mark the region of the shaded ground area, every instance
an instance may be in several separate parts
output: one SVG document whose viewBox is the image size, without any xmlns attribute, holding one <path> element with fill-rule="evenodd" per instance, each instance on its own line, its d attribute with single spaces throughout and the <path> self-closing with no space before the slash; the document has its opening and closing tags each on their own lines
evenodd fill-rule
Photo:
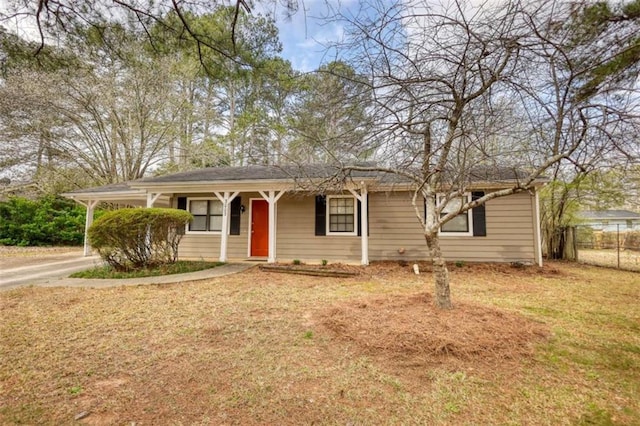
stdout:
<svg viewBox="0 0 640 426">
<path fill-rule="evenodd" d="M 360 269 L 360 275 L 352 278 L 323 278 L 271 273 L 253 269 L 237 275 L 190 283 L 92 289 L 82 288 L 25 288 L 0 292 L 0 424 L 26 423 L 71 424 L 75 418 L 86 424 L 487 424 L 640 424 L 640 313 L 637 308 L 640 286 L 637 273 L 558 263 L 539 267 L 514 268 L 508 265 L 468 265 L 451 268 L 454 311 L 436 312 L 427 298 L 433 282 L 428 274 L 414 275 L 410 267 L 387 263 Z"/>
</svg>

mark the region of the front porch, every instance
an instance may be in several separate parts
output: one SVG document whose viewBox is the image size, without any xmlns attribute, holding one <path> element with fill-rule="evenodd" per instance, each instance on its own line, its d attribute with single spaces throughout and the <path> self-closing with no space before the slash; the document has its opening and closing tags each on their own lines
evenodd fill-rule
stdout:
<svg viewBox="0 0 640 426">
<path fill-rule="evenodd" d="M 349 198 L 348 207 L 339 207 L 339 214 L 328 211 L 318 212 L 318 195 L 284 186 L 257 188 L 248 188 L 244 185 L 212 187 L 195 192 L 193 188 L 136 188 L 137 182 L 126 185 L 121 184 L 117 191 L 90 192 L 66 194 L 71 198 L 87 207 L 85 234 L 92 222 L 95 208 L 100 202 L 106 202 L 149 207 L 168 207 L 189 210 L 197 218 L 186 227 L 179 249 L 179 258 L 184 259 L 203 259 L 227 262 L 231 260 L 264 260 L 268 263 L 297 259 L 311 263 L 319 263 L 323 260 L 359 263 L 365 265 L 369 263 L 369 249 L 368 232 L 361 231 L 368 228 L 367 186 L 363 184 L 358 187 L 350 187 L 329 197 Z M 346 219 L 347 225 L 329 223 L 332 216 L 336 219 Z M 85 238 L 85 255 L 91 255 L 90 242 Z M 318 233 L 318 220 L 324 221 L 324 233 Z"/>
</svg>

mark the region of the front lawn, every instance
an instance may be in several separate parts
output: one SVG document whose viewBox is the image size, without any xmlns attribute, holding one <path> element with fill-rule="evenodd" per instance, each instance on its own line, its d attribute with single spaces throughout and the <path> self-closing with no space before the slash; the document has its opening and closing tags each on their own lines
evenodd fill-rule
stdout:
<svg viewBox="0 0 640 426">
<path fill-rule="evenodd" d="M 414 274 L 409 266 L 373 265 L 354 278 L 323 278 L 265 272 L 256 268 L 240 274 L 192 283 L 95 289 L 28 287 L 0 293 L 0 424 L 72 424 L 76 421 L 100 424 L 640 424 L 640 274 L 581 265 L 550 263 L 542 269 L 491 265 L 452 266 L 452 292 L 456 308 L 449 312 L 436 312 L 430 303 L 431 276 Z"/>
</svg>

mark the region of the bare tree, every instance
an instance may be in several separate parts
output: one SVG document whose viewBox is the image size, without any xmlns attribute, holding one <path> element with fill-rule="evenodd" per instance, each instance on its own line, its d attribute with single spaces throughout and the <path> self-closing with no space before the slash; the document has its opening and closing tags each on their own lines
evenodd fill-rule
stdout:
<svg viewBox="0 0 640 426">
<path fill-rule="evenodd" d="M 597 164 L 599 159 L 619 153 L 626 155 L 621 129 L 634 118 L 629 113 L 637 110 L 636 86 L 625 79 L 602 85 L 585 97 L 583 90 L 585 73 L 597 62 L 580 60 L 588 47 L 593 55 L 611 55 L 599 46 L 584 46 L 577 53 L 569 18 L 574 11 L 570 4 L 556 1 L 489 3 L 477 5 L 455 0 L 447 4 L 439 5 L 424 1 L 363 4 L 358 14 L 336 17 L 347 22 L 349 32 L 345 42 L 335 47 L 360 74 L 368 75 L 375 100 L 374 114 L 376 129 L 370 139 L 377 147 L 378 157 L 386 159 L 377 167 L 343 166 L 343 170 L 376 170 L 401 176 L 413 186 L 413 209 L 423 230 L 434 272 L 436 305 L 443 309 L 451 308 L 449 275 L 440 246 L 438 230 L 463 213 L 492 199 L 531 190 L 542 176 L 554 166 Z M 514 183 L 509 187 L 486 193 L 475 200 L 469 196 L 473 181 L 486 181 L 508 178 Z"/>
<path fill-rule="evenodd" d="M 37 171 L 44 167 L 57 170 L 81 170 L 85 178 L 71 183 L 76 185 L 116 183 L 142 177 L 149 168 L 167 159 L 169 146 L 179 137 L 177 121 L 183 106 L 182 98 L 175 96 L 166 64 L 157 61 L 130 67 L 113 61 L 93 67 L 45 73 L 30 71 L 14 73 L 7 78 L 6 84 L 0 87 L 4 107 L 1 111 L 6 131 L 5 135 L 16 147 L 32 145 L 37 148 Z"/>
</svg>

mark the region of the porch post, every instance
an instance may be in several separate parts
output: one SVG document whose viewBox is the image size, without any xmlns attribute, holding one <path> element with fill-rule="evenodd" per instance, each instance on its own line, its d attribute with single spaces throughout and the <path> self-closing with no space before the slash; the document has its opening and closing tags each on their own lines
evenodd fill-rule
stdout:
<svg viewBox="0 0 640 426">
<path fill-rule="evenodd" d="M 263 191 L 259 191 L 260 195 L 268 202 L 269 212 L 269 246 L 268 263 L 275 263 L 276 259 L 276 224 L 275 211 L 276 203 L 285 192 L 284 190 L 279 192 L 271 190 L 272 191 L 268 191 L 268 195 Z"/>
<path fill-rule="evenodd" d="M 147 195 L 147 203 L 146 207 L 149 208 L 153 207 L 154 204 L 162 194 L 163 193 L 154 193 L 148 192 Z"/>
<path fill-rule="evenodd" d="M 360 215 L 361 231 L 361 265 L 369 265 L 368 246 L 368 217 L 367 213 L 368 209 L 368 199 L 367 195 L 368 193 L 367 188 L 362 182 L 362 186 L 359 195 L 354 189 L 349 189 L 349 191 L 361 203 Z"/>
<path fill-rule="evenodd" d="M 539 193 L 537 189 L 534 190 L 535 198 L 535 218 L 534 216 L 535 223 L 534 227 L 536 247 L 535 248 L 535 260 L 539 267 L 543 267 L 542 252 L 541 227 L 540 218 L 540 212 Z"/>
<path fill-rule="evenodd" d="M 361 261 L 362 265 L 369 265 L 368 242 L 368 207 L 368 192 L 366 186 L 363 185 L 361 192 L 361 207 L 360 211 L 361 227 L 361 254 L 362 258 Z"/>
<path fill-rule="evenodd" d="M 240 193 L 237 191 L 232 194 L 226 190 L 224 193 L 214 192 L 216 196 L 222 203 L 222 224 L 220 248 L 220 253 L 219 262 L 227 262 L 227 249 L 228 241 L 230 204 L 233 199 Z"/>
<path fill-rule="evenodd" d="M 89 200 L 85 203 L 79 200 L 75 200 L 80 204 L 86 207 L 86 218 L 85 222 L 84 243 L 84 256 L 91 256 L 91 248 L 88 237 L 88 230 L 93 223 L 94 209 L 100 200 Z"/>
</svg>

